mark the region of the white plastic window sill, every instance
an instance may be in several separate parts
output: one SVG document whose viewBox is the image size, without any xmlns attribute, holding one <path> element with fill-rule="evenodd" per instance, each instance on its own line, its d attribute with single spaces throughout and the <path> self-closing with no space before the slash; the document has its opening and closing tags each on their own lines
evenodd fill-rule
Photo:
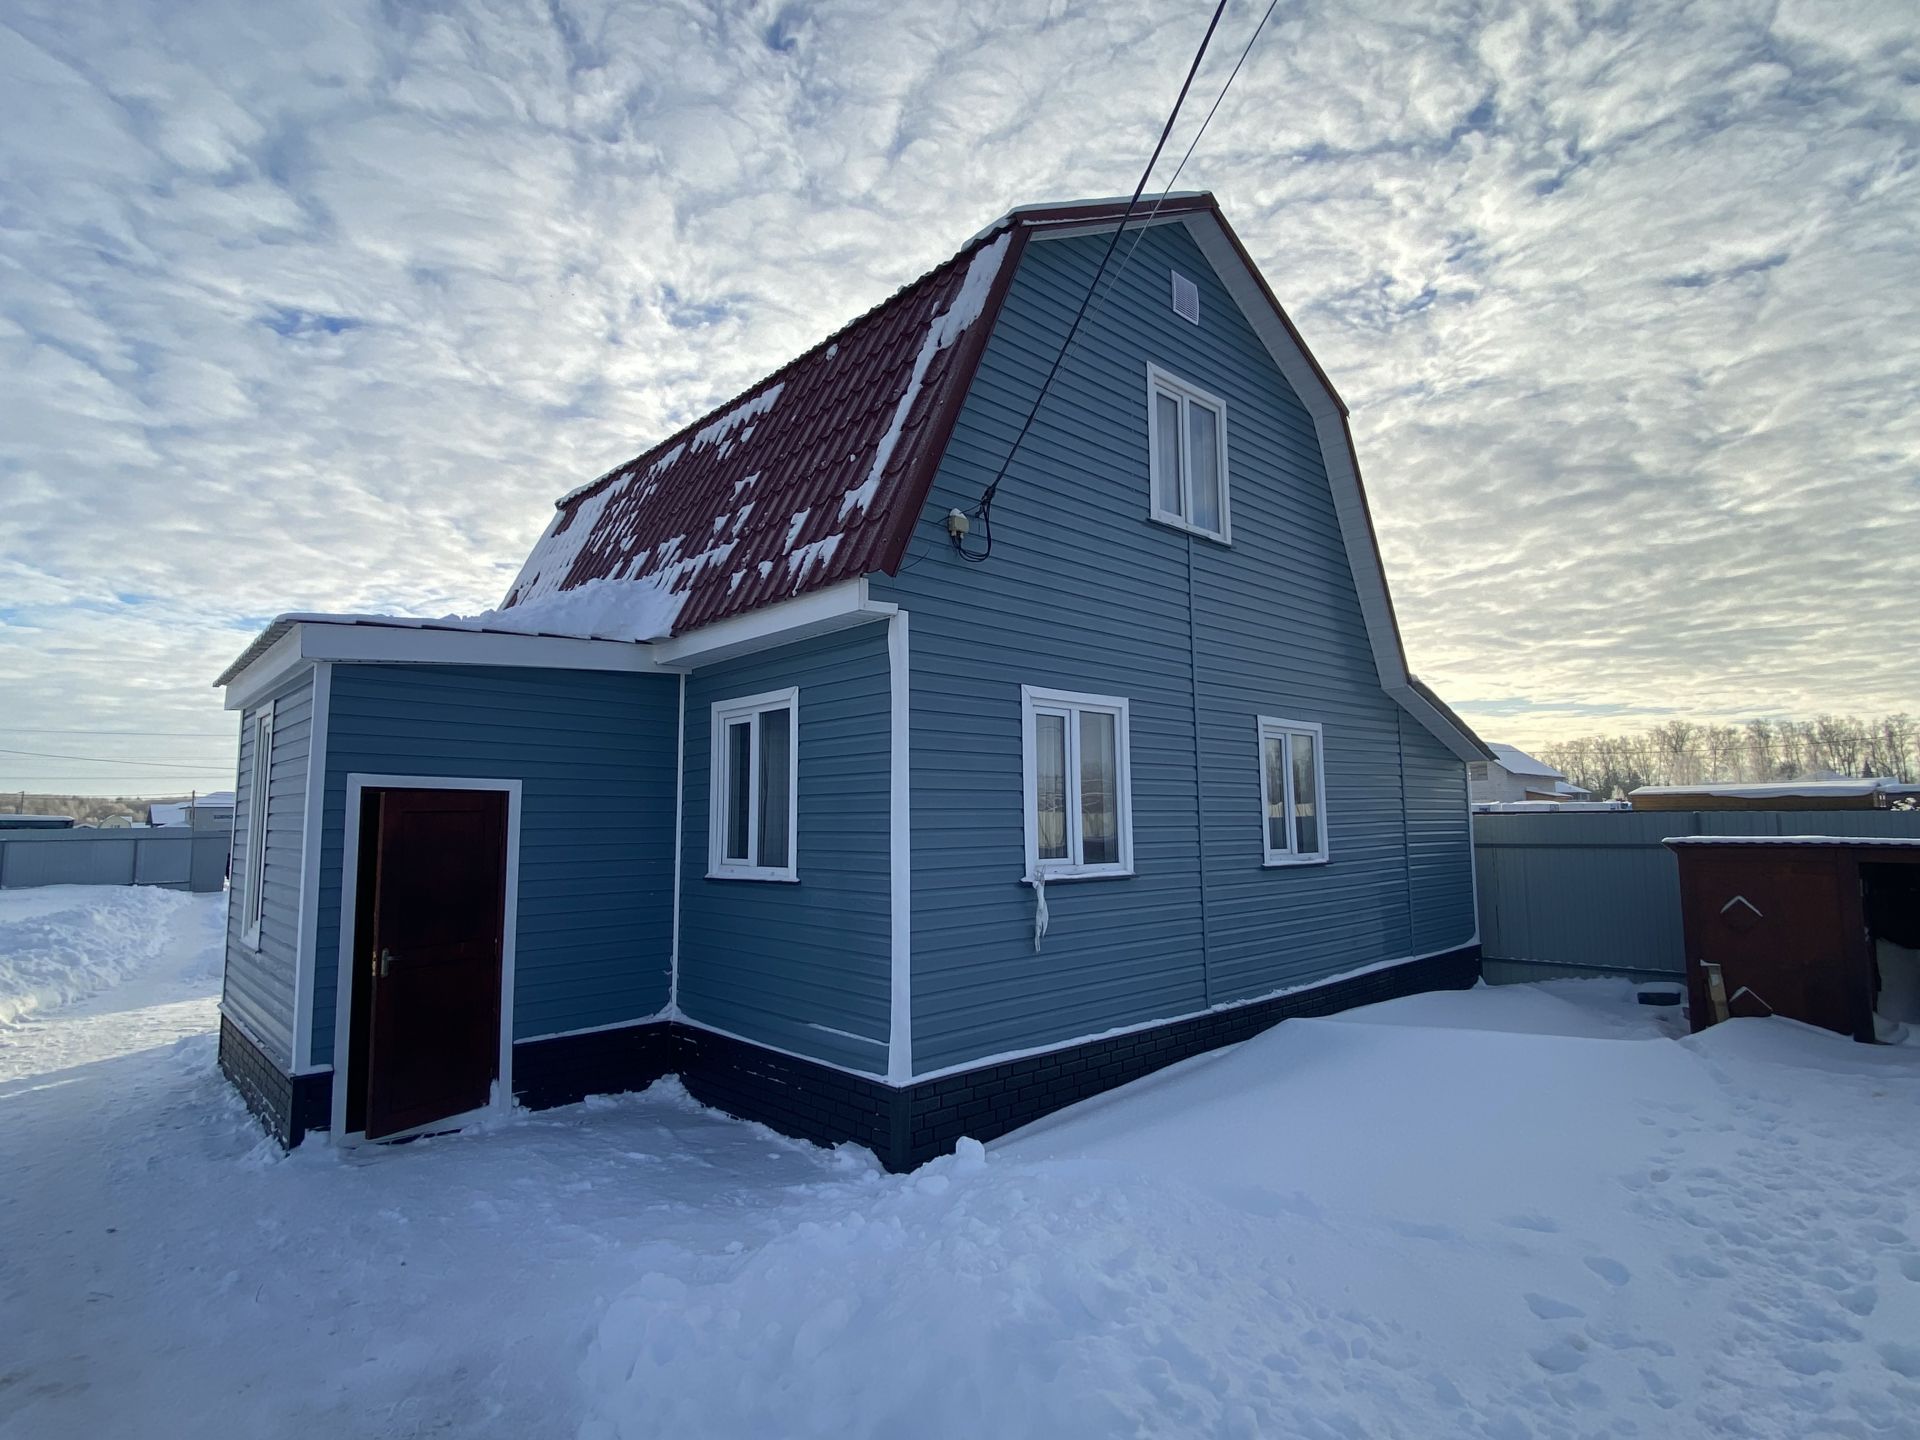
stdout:
<svg viewBox="0 0 1920 1440">
<path fill-rule="evenodd" d="M 709 880 L 744 881 L 756 881 L 766 883 L 799 884 L 798 873 L 780 870 L 741 868 L 710 869 L 704 877 Z"/>
<path fill-rule="evenodd" d="M 1232 548 L 1231 536 L 1226 533 L 1208 531 L 1167 514 L 1155 514 L 1149 516 L 1150 522 L 1161 527 L 1198 538 L 1226 548 Z"/>
<path fill-rule="evenodd" d="M 1133 870 L 1114 867 L 1084 868 L 1069 869 L 1043 869 L 1039 875 L 1048 885 L 1095 880 L 1133 878 Z M 1036 882 L 1033 875 L 1021 876 L 1020 884 L 1031 886 Z"/>
<path fill-rule="evenodd" d="M 1329 855 L 1270 855 L 1264 860 L 1263 867 L 1268 869 L 1291 868 L 1303 866 L 1324 865 L 1329 863 Z"/>
</svg>

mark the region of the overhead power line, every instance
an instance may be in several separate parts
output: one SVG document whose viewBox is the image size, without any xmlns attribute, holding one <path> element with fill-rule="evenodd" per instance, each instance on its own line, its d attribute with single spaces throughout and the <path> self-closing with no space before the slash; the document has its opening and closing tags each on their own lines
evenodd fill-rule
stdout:
<svg viewBox="0 0 1920 1440">
<path fill-rule="evenodd" d="M 99 737 L 108 736 L 150 738 L 193 738 L 229 740 L 233 738 L 232 732 L 155 732 L 131 730 L 105 730 L 65 729 L 46 727 L 0 727 L 0 735 L 31 736 L 43 736 L 47 735 Z"/>
<path fill-rule="evenodd" d="M 1120 238 L 1137 205 L 1172 130 L 1228 2 L 1219 0 L 1148 162 L 1091 280 L 1064 338 L 1020 428 L 994 476 L 984 490 L 970 515 L 981 520 L 985 547 L 978 555 L 966 550 L 962 533 L 953 535 L 953 547 L 965 559 L 976 564 L 984 561 L 992 554 L 991 507 L 997 489 L 1026 436 L 1064 360 Z"/>
<path fill-rule="evenodd" d="M 1173 129 L 1225 9 L 1227 0 L 1219 0 L 1153 151 L 1050 366 L 1020 428 L 996 472 L 968 516 L 980 520 L 985 544 L 977 555 L 965 547 L 964 530 L 952 536 L 953 547 L 962 558 L 975 564 L 985 561 L 992 552 L 991 507 L 999 486 L 1029 431 L 1083 323 L 1120 240 L 1137 207 Z M 1192 155 L 1278 2 L 1271 0 L 1173 175 L 1175 181 Z M 1156 213 L 1173 188 L 1170 180 L 1153 207 Z M 1121 267 L 1122 271 L 1139 244 L 1139 231 Z"/>
<path fill-rule="evenodd" d="M 1171 193 L 1239 73 L 1254 45 L 1277 6 L 1278 0 L 1271 0 L 1207 113 L 1175 170 L 1145 218 L 1136 228 L 1129 248 L 1094 307 L 1096 315 L 1128 267 L 1150 224 Z"/>
<path fill-rule="evenodd" d="M 143 761 L 124 757 L 108 757 L 0 748 L 0 755 L 42 759 L 50 758 L 89 763 L 123 766 L 133 769 L 166 769 L 205 773 L 210 767 L 200 763 Z"/>
</svg>

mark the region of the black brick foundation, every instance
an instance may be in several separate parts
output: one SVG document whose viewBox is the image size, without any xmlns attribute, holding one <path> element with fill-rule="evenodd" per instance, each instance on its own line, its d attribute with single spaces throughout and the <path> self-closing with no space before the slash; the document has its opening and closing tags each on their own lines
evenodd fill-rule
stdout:
<svg viewBox="0 0 1920 1440">
<path fill-rule="evenodd" d="M 637 1090 L 674 1073 L 701 1102 L 792 1136 L 824 1144 L 854 1143 L 870 1148 L 889 1170 L 906 1171 L 950 1150 L 962 1136 L 988 1141 L 1070 1104 L 1125 1084 L 1186 1058 L 1249 1038 L 1288 1018 L 1322 1015 L 1422 991 L 1471 987 L 1480 976 L 1480 948 L 1474 946 L 1279 997 L 897 1088 L 689 1025 L 660 1023 L 529 1042 L 514 1047 L 515 1099 L 532 1110 L 573 1103 L 591 1094 Z M 220 1066 L 269 1130 L 284 1145 L 296 1145 L 307 1130 L 327 1128 L 331 1075 L 288 1077 L 223 1017 Z"/>
<path fill-rule="evenodd" d="M 1422 991 L 1471 987 L 1479 977 L 1479 948 L 1475 946 L 1275 998 L 922 1082 L 902 1092 L 908 1116 L 905 1153 L 880 1154 L 889 1169 L 908 1170 L 951 1150 L 960 1137 L 991 1140 L 1065 1106 L 1128 1083 L 1181 1060 L 1252 1037 L 1287 1018 L 1322 1015 Z"/>
<path fill-rule="evenodd" d="M 641 1090 L 674 1071 L 674 1028 L 663 1022 L 531 1041 L 513 1046 L 513 1082 L 516 1101 L 530 1109 L 544 1109 L 578 1102 L 589 1095 Z"/>
<path fill-rule="evenodd" d="M 328 1074 L 289 1076 L 247 1034 L 222 1015 L 218 1054 L 220 1068 L 271 1136 L 288 1149 L 298 1145 L 309 1130 L 328 1128 L 332 1077 Z"/>
</svg>

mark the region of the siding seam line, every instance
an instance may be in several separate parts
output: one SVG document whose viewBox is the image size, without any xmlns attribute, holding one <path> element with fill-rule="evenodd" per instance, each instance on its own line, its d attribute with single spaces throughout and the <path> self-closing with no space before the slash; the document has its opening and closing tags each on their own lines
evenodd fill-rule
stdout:
<svg viewBox="0 0 1920 1440">
<path fill-rule="evenodd" d="M 1206 844 L 1207 822 L 1201 728 L 1201 704 L 1197 649 L 1197 626 L 1195 616 L 1195 541 L 1190 535 L 1185 538 L 1190 711 L 1192 720 L 1196 818 L 1196 853 L 1201 918 L 1200 949 L 1203 1006 L 1212 1007 L 1210 939 L 1211 935 L 1209 896 L 1210 882 Z"/>
<path fill-rule="evenodd" d="M 1417 898 L 1408 814 L 1411 797 L 1406 748 L 1405 715 L 1396 715 L 1395 739 L 1400 795 L 1399 815 L 1402 841 L 1401 871 L 1405 886 L 1408 928 L 1408 945 L 1414 944 L 1414 937 L 1419 931 L 1416 918 Z"/>
</svg>

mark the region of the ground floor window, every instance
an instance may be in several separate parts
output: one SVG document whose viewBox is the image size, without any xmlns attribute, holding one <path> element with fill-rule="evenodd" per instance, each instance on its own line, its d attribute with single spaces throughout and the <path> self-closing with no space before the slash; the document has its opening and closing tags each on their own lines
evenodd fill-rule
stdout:
<svg viewBox="0 0 1920 1440">
<path fill-rule="evenodd" d="M 1323 736 L 1320 724 L 1262 717 L 1258 721 L 1265 862 L 1270 865 L 1320 862 L 1329 858 L 1324 808 Z"/>
<path fill-rule="evenodd" d="M 1023 687 L 1023 753 L 1027 878 L 1089 878 L 1132 873 L 1132 853 L 1128 701 L 1122 698 Z"/>
<path fill-rule="evenodd" d="M 797 688 L 716 703 L 713 707 L 711 765 L 713 784 L 709 874 L 715 877 L 790 881 L 796 879 L 797 779 Z"/>
</svg>

